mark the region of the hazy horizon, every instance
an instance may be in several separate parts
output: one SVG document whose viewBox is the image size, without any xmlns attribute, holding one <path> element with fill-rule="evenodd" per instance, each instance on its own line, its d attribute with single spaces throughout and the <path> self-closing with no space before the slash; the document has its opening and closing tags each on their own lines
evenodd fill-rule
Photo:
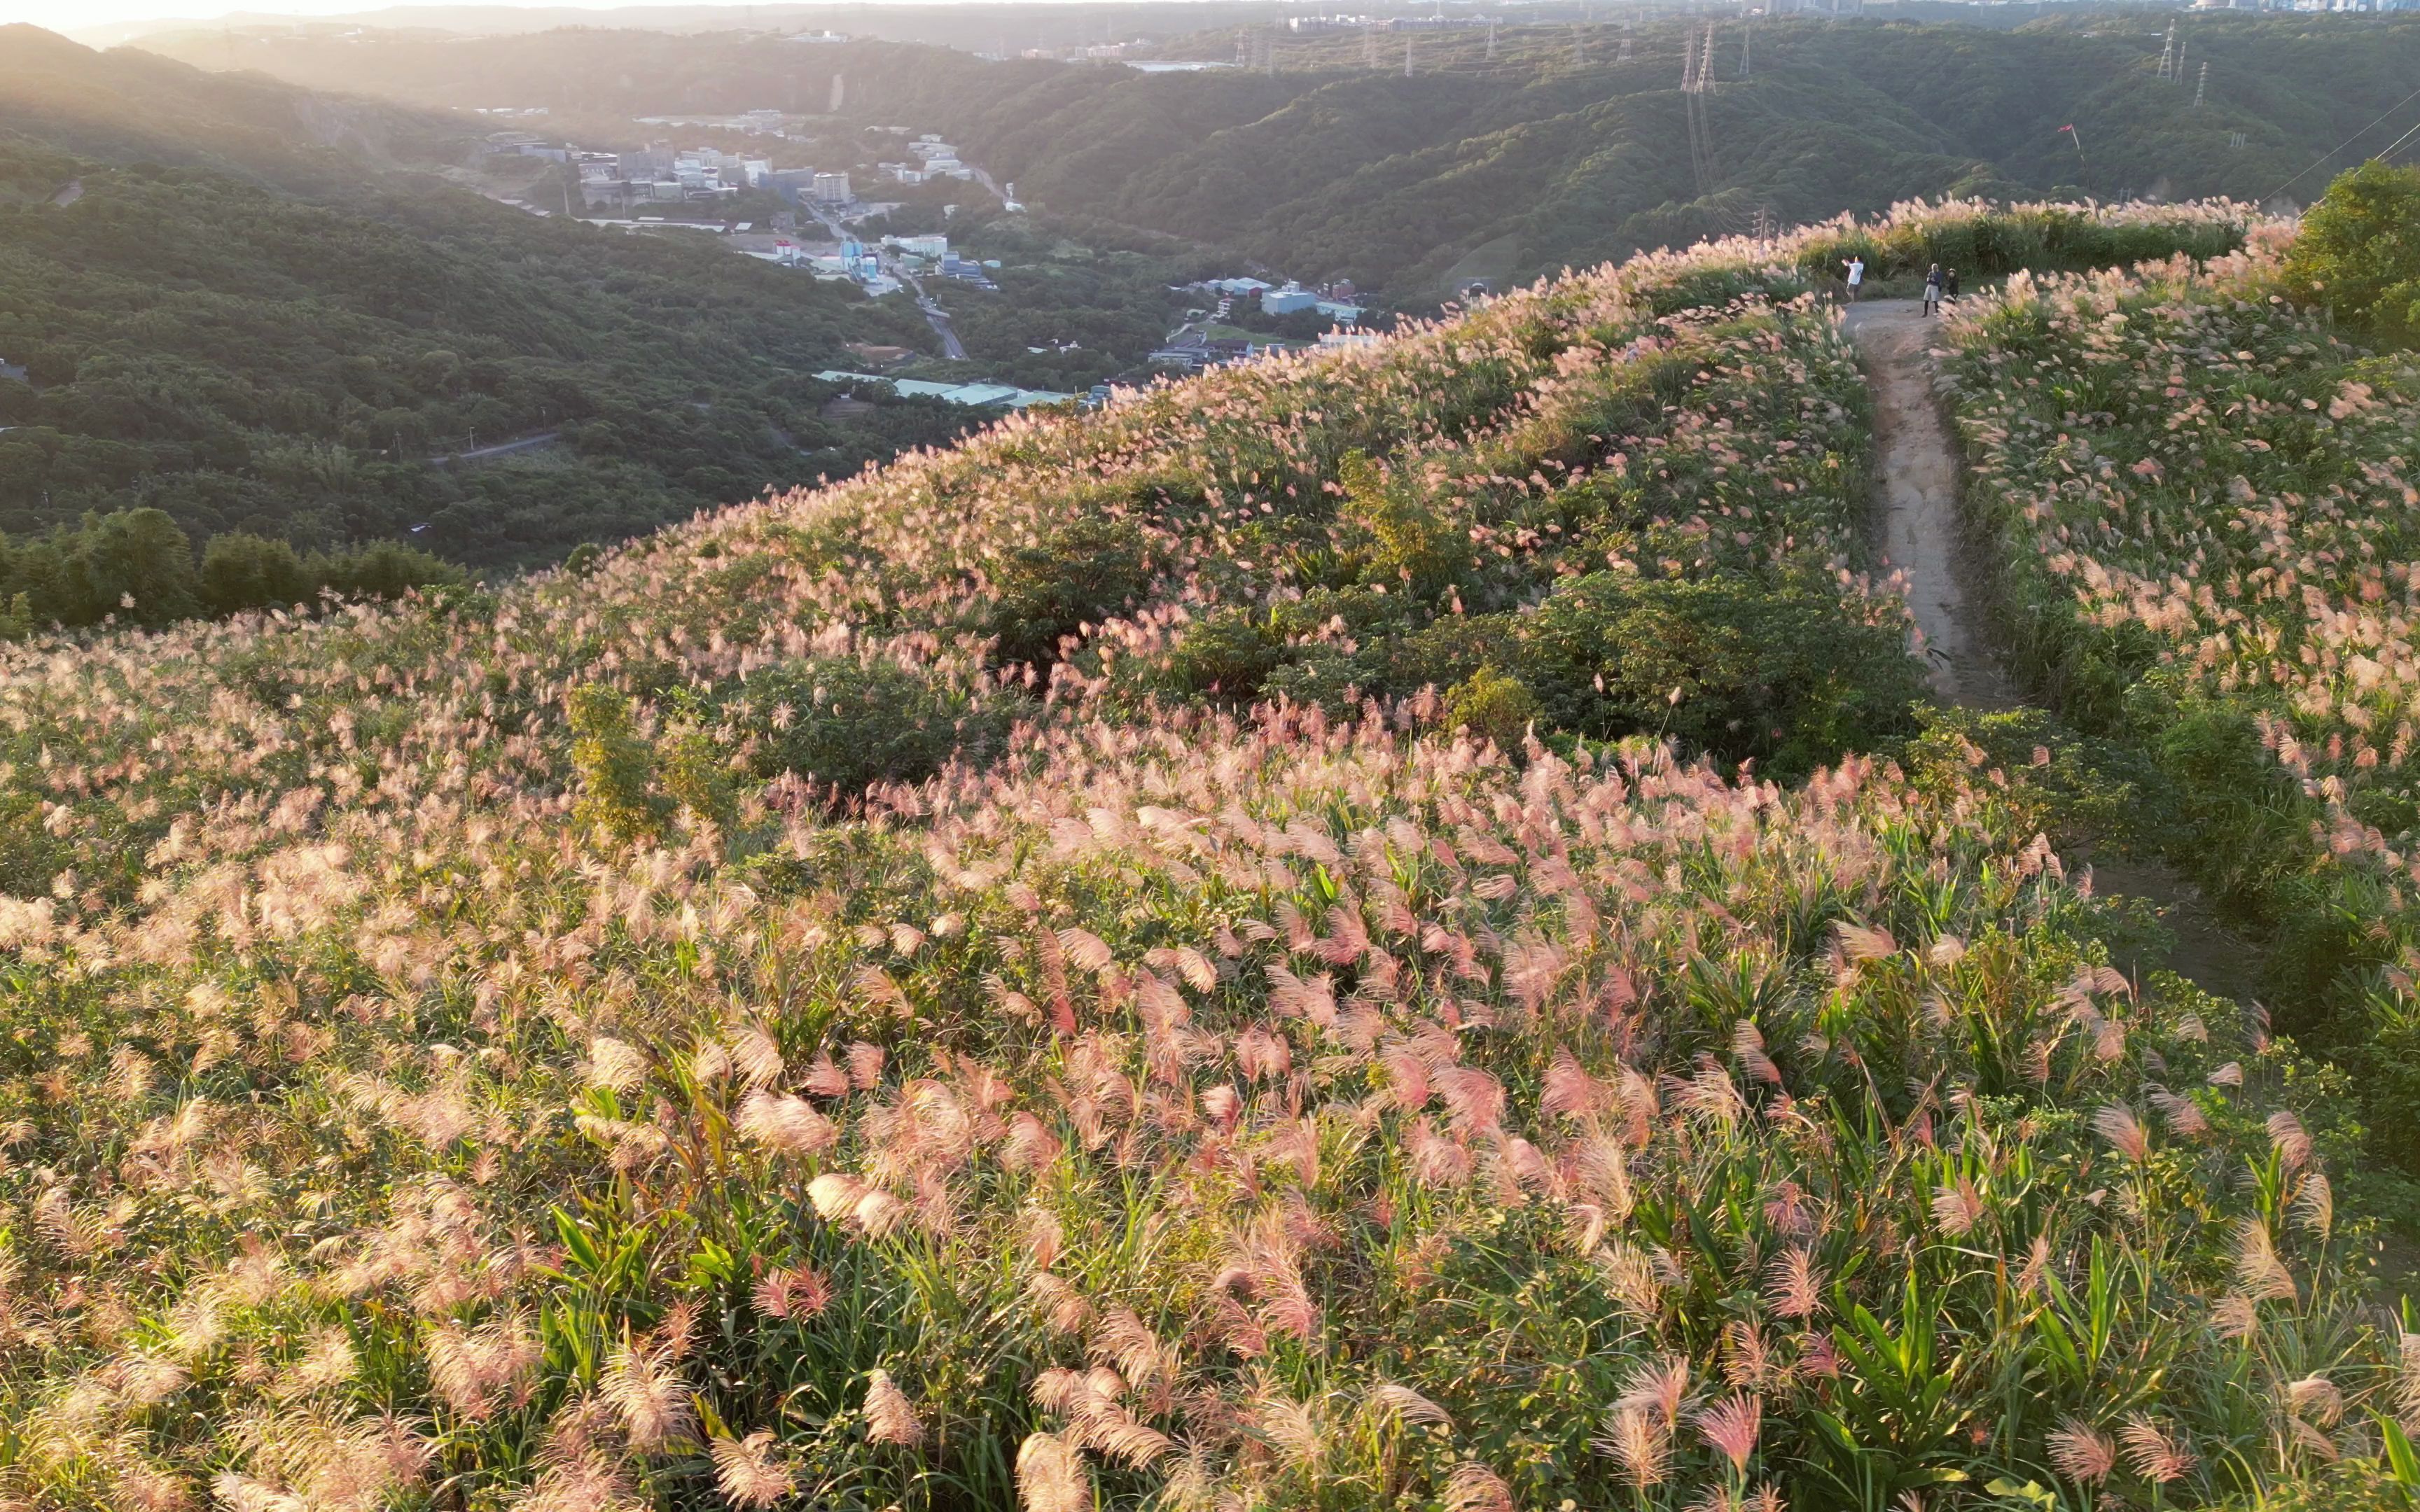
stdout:
<svg viewBox="0 0 2420 1512">
<path fill-rule="evenodd" d="M 393 12 L 489 8 L 607 12 L 675 8 L 774 11 L 794 8 L 783 4 L 711 3 L 668 7 L 663 0 L 597 0 L 584 4 L 550 0 L 475 0 L 475 4 L 380 5 L 354 0 L 294 0 L 268 7 L 254 0 L 0 0 L 0 23 L 26 23 L 101 46 L 121 40 L 127 27 L 187 22 L 207 23 L 232 17 L 315 19 L 376 15 Z M 1016 0 L 954 0 L 966 4 L 1013 4 Z M 886 0 L 853 0 L 857 3 L 882 4 Z"/>
</svg>

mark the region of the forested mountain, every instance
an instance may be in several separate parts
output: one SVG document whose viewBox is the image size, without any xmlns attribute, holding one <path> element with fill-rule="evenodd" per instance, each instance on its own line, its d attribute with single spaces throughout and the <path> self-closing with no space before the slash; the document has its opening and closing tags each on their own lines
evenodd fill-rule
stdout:
<svg viewBox="0 0 2420 1512">
<path fill-rule="evenodd" d="M 470 563 L 519 563 L 630 534 L 761 487 L 845 473 L 899 445 L 953 434 L 957 417 L 911 405 L 836 426 L 817 416 L 826 390 L 795 375 L 830 365 L 846 335 L 923 341 L 923 324 L 877 311 L 854 295 L 721 251 L 537 218 L 402 168 L 461 153 L 465 138 L 451 122 L 424 113 L 319 96 L 259 78 L 217 77 L 141 53 L 95 54 L 29 27 L 0 30 L 0 355 L 22 375 L 0 379 L 0 528 L 17 534 L 72 521 L 86 511 L 159 507 L 195 538 L 240 530 L 315 548 L 400 538 Z M 441 466 L 455 452 L 553 432 L 556 444 L 484 466 Z"/>
<path fill-rule="evenodd" d="M 607 131 L 637 116 L 768 107 L 820 112 L 839 73 L 849 120 L 939 131 L 1043 209 L 1163 231 L 1234 250 L 1300 277 L 1348 274 L 1410 301 L 1436 297 L 1451 270 L 1522 276 L 1714 233 L 1878 209 L 1908 196 L 2065 189 L 2102 196 L 2314 194 L 2324 177 L 2288 180 L 2404 99 L 2420 58 L 2420 20 L 2397 17 L 2193 15 L 2180 21 L 2181 81 L 2158 77 L 2167 17 L 2120 10 L 2055 18 L 2004 31 L 1946 24 L 1781 18 L 1714 24 L 1711 93 L 1681 92 L 1683 54 L 1704 43 L 1705 23 L 1534 26 L 1378 37 L 1352 33 L 1273 39 L 1270 70 L 1146 75 L 1118 66 L 983 60 L 963 53 L 880 44 L 804 47 L 764 36 L 654 37 L 598 29 L 480 39 L 388 35 L 248 39 L 233 55 L 281 76 L 437 106 L 544 105 L 567 128 Z M 1218 32 L 1161 51 L 1221 60 L 1256 46 L 1252 36 Z M 230 55 L 217 38 L 157 42 L 213 67 Z M 2408 106 L 2366 142 L 2381 148 L 2416 118 Z"/>
</svg>

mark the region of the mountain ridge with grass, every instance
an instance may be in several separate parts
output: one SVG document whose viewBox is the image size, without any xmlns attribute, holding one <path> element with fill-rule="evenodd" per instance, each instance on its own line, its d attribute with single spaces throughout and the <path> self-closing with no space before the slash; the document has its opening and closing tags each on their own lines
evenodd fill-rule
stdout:
<svg viewBox="0 0 2420 1512">
<path fill-rule="evenodd" d="M 2071 270 L 2237 251 L 2274 231 L 2236 208 L 1948 207 L 1577 273 L 1372 345 L 1230 368 L 1085 414 L 1027 414 L 843 484 L 745 503 L 504 587 L 0 647 L 0 995 L 18 1031 L 0 1042 L 0 1493 L 27 1507 L 449 1508 L 1445 1508 L 2380 1507 L 2419 1487 L 2420 1329 L 2370 1290 L 2360 1099 L 2250 1005 L 2115 964 L 2146 929 L 2061 856 L 2091 763 L 2062 736 L 2004 759 L 1922 696 L 1904 600 L 1865 538 L 1869 418 L 1854 354 L 1817 283 L 1852 248 L 1893 267 L 1950 252 Z"/>
</svg>

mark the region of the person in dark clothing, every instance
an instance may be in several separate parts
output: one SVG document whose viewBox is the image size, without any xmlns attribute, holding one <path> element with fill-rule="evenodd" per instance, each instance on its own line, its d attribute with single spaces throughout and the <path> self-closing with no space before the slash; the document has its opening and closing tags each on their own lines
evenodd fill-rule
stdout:
<svg viewBox="0 0 2420 1512">
<path fill-rule="evenodd" d="M 1942 291 L 1943 300 L 1953 300 L 1960 295 L 1960 283 L 1958 271 L 1952 268 L 1946 270 Z"/>
</svg>

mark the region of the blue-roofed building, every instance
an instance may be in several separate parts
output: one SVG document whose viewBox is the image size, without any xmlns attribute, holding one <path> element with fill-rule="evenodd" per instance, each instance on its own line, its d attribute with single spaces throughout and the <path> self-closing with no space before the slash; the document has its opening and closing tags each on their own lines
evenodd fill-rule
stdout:
<svg viewBox="0 0 2420 1512">
<path fill-rule="evenodd" d="M 955 383 L 912 378 L 889 378 L 876 375 L 829 369 L 814 375 L 820 380 L 837 383 L 885 383 L 902 396 L 937 398 L 948 403 L 978 408 L 994 407 L 1015 409 L 1071 400 L 1075 395 L 1052 391 L 1030 390 L 1005 384 L 986 382 Z"/>
</svg>

